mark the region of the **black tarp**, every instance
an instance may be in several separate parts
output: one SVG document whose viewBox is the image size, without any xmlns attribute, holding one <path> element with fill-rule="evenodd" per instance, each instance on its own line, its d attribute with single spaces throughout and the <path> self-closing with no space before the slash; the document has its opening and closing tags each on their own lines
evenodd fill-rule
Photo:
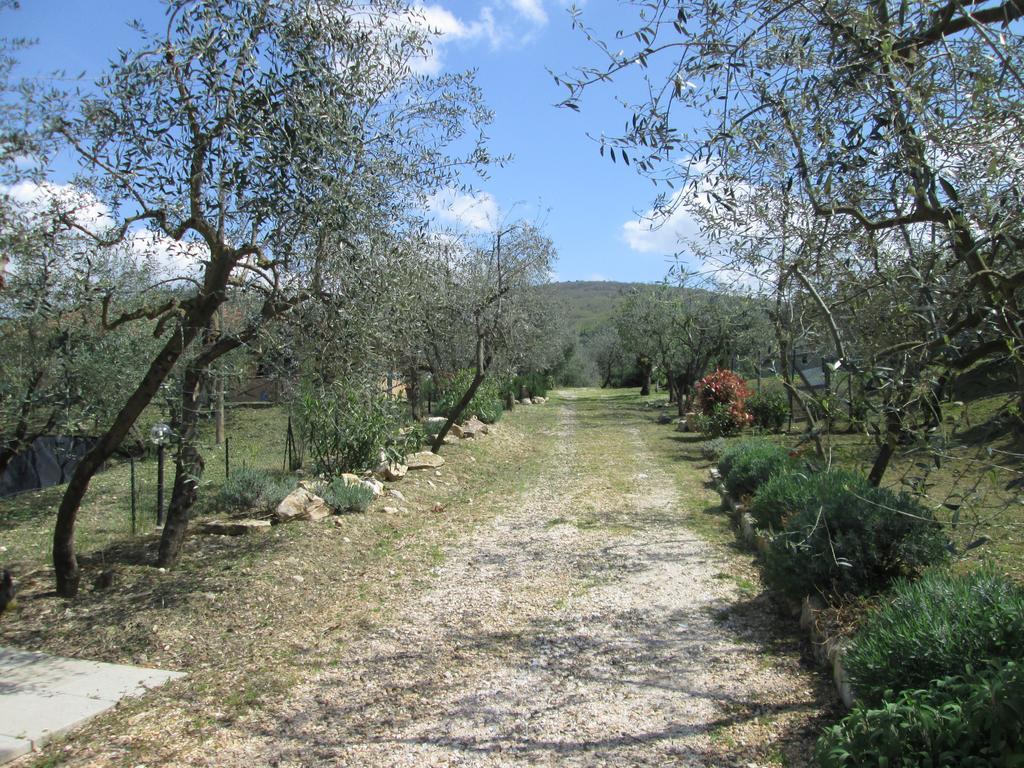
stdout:
<svg viewBox="0 0 1024 768">
<path fill-rule="evenodd" d="M 50 436 L 41 436 L 36 438 L 30 447 L 17 455 L 0 476 L 0 498 L 15 495 L 26 491 L 41 489 L 68 481 L 77 464 L 96 440 L 91 437 Z"/>
</svg>

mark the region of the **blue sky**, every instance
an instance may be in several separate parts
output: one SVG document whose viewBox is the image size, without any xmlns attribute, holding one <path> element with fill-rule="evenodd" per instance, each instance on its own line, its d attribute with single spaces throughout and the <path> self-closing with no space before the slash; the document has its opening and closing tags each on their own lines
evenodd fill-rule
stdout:
<svg viewBox="0 0 1024 768">
<path fill-rule="evenodd" d="M 630 169 L 599 157 L 596 144 L 585 135 L 620 130 L 628 116 L 615 102 L 615 95 L 628 96 L 626 79 L 594 91 L 586 96 L 581 114 L 553 106 L 566 94 L 556 86 L 548 70 L 560 73 L 599 61 L 597 52 L 571 26 L 567 0 L 444 0 L 424 3 L 421 9 L 433 26 L 446 33 L 436 42 L 434 56 L 424 68 L 454 72 L 473 67 L 496 118 L 489 131 L 492 154 L 513 154 L 511 164 L 494 170 L 474 201 L 450 195 L 439 215 L 482 227 L 487 219 L 508 216 L 542 221 L 559 251 L 555 280 L 590 280 L 655 281 L 665 276 L 677 245 L 674 230 L 688 231 L 684 216 L 653 232 L 637 218 L 649 209 L 656 189 Z M 22 0 L 21 10 L 3 13 L 4 35 L 34 37 L 39 43 L 20 55 L 24 74 L 44 74 L 58 68 L 95 77 L 120 47 L 132 47 L 136 38 L 125 22 L 136 17 L 155 27 L 164 14 L 159 0 Z M 587 22 L 610 34 L 635 22 L 634 9 L 604 0 L 578 1 Z"/>
</svg>

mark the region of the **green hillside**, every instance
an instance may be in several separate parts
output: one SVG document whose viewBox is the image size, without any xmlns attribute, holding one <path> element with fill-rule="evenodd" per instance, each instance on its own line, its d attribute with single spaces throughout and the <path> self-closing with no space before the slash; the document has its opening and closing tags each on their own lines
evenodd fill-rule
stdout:
<svg viewBox="0 0 1024 768">
<path fill-rule="evenodd" d="M 582 331 L 594 328 L 610 320 L 619 301 L 633 288 L 642 285 L 637 283 L 602 281 L 551 282 L 541 288 L 551 293 L 556 297 L 557 305 L 563 308 L 578 330 Z"/>
</svg>

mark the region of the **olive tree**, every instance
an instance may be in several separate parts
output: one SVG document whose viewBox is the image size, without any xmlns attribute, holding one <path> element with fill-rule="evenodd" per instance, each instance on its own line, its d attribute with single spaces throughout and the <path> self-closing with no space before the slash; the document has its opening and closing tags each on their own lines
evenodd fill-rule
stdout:
<svg viewBox="0 0 1024 768">
<path fill-rule="evenodd" d="M 643 71 L 650 97 L 634 105 L 626 133 L 602 140 L 602 152 L 682 190 L 663 194 L 658 203 L 664 210 L 688 204 L 699 195 L 740 219 L 753 194 L 779 199 L 805 232 L 832 227 L 848 236 L 849 247 L 821 248 L 819 237 L 791 239 L 809 260 L 782 258 L 777 240 L 768 262 L 782 265 L 775 277 L 793 280 L 829 323 L 825 307 L 842 305 L 821 291 L 843 273 L 857 275 L 859 286 L 885 285 L 892 302 L 883 312 L 905 308 L 907 336 L 871 352 L 878 370 L 888 369 L 894 388 L 915 388 L 914 378 L 932 364 L 961 366 L 1003 348 L 1023 375 L 1020 291 L 1024 278 L 1020 254 L 1022 223 L 1019 199 L 1024 170 L 1017 137 L 1024 122 L 1020 21 L 1024 6 L 1012 1 L 898 3 L 884 0 L 773 3 L 766 0 L 657 1 L 636 3 L 637 26 L 619 37 L 636 43 L 610 46 L 588 29 L 577 11 L 577 24 L 597 45 L 605 61 L 558 80 L 570 89 L 566 104 L 576 109 L 589 86 L 631 67 Z M 879 481 L 897 438 L 899 408 L 894 405 L 871 479 Z M 688 124 L 679 123 L 679 114 L 700 117 Z"/>
<path fill-rule="evenodd" d="M 442 316 L 451 338 L 461 340 L 461 357 L 470 359 L 474 374 L 469 386 L 449 415 L 446 423 L 435 437 L 431 450 L 438 453 L 451 426 L 460 419 L 486 377 L 501 358 L 514 359 L 517 351 L 531 334 L 537 318 L 538 306 L 533 288 L 547 280 L 555 255 L 553 243 L 536 226 L 523 222 L 517 222 L 491 234 L 486 240 L 476 243 L 464 243 L 446 239 L 439 242 L 437 274 Z"/>
<path fill-rule="evenodd" d="M 265 321 L 317 290 L 317 272 L 344 259 L 350 222 L 366 221 L 366 211 L 388 211 L 406 202 L 400 198 L 449 180 L 460 165 L 444 153 L 445 146 L 488 117 L 470 76 L 413 77 L 409 63 L 425 51 L 428 31 L 409 17 L 416 12 L 400 0 L 327 0 L 313 4 L 294 0 L 229 0 L 217 4 L 170 0 L 165 28 L 153 33 L 139 27 L 140 46 L 120 54 L 94 88 L 81 95 L 40 95 L 40 125 L 80 159 L 82 172 L 74 183 L 104 201 L 119 220 L 104 231 L 85 226 L 68 211 L 61 220 L 105 246 L 123 241 L 144 227 L 155 236 L 202 253 L 193 273 L 181 275 L 188 287 L 174 296 L 115 316 L 109 322 L 117 326 L 145 318 L 154 322 L 162 344 L 143 375 L 73 475 L 61 503 L 54 534 L 54 560 L 59 594 L 75 595 L 80 578 L 74 546 L 74 521 L 92 476 L 117 447 L 178 362 L 198 339 L 204 344 L 189 364 L 184 397 L 203 367 L 246 340 L 206 332 L 233 284 L 262 289 L 264 298 L 257 316 Z M 179 457 L 181 481 L 188 484 L 197 460 L 186 450 Z M 487 161 L 486 152 L 470 138 L 464 165 Z M 59 117 L 51 114 L 63 100 Z"/>
</svg>

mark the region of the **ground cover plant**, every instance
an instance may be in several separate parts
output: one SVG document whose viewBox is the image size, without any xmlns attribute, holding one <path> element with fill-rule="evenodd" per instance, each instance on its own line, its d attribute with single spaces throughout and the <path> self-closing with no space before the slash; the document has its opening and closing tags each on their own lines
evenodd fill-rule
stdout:
<svg viewBox="0 0 1024 768">
<path fill-rule="evenodd" d="M 210 502 L 214 510 L 232 513 L 251 511 L 264 512 L 276 508 L 280 503 L 295 487 L 294 477 L 283 477 L 266 470 L 243 466 L 235 470 L 223 483 Z"/>
<path fill-rule="evenodd" d="M 818 472 L 794 469 L 786 469 L 771 476 L 757 488 L 750 505 L 750 513 L 759 527 L 766 530 L 781 530 L 794 513 L 810 506 L 818 499 L 849 492 L 861 494 L 868 492 L 869 485 L 864 475 L 850 470 L 834 469 Z"/>
<path fill-rule="evenodd" d="M 852 768 L 856 766 L 897 766 L 931 768 L 969 766 L 973 768 L 1011 768 L 1024 762 L 1024 730 L 1021 725 L 1024 708 L 1024 666 L 1020 662 L 1002 661 L 937 680 L 927 688 L 906 690 L 876 705 L 861 702 L 838 724 L 825 729 L 816 749 L 817 764 L 823 768 Z"/>
<path fill-rule="evenodd" d="M 347 481 L 343 478 L 334 478 L 321 489 L 320 495 L 329 506 L 339 512 L 366 512 L 375 497 L 372 489 L 361 483 Z"/>
<path fill-rule="evenodd" d="M 947 539 L 930 511 L 909 495 L 873 487 L 858 489 L 843 487 L 826 490 L 826 494 L 806 499 L 804 506 L 792 514 L 784 530 L 772 538 L 766 558 L 765 576 L 767 583 L 795 601 L 809 594 L 868 595 L 883 591 L 898 578 L 915 576 L 927 567 L 948 560 Z"/>
<path fill-rule="evenodd" d="M 901 580 L 895 584 L 891 600 L 886 600 L 878 610 L 865 617 L 853 638 L 845 658 L 845 664 L 858 696 L 871 705 L 879 705 L 888 691 L 927 688 L 934 680 L 950 677 L 966 668 L 980 670 L 991 662 L 1008 660 L 1024 663 L 1024 587 L 988 565 L 965 573 L 958 573 L 945 569 L 930 570 L 916 581 Z"/>
<path fill-rule="evenodd" d="M 719 463 L 719 467 L 726 489 L 734 498 L 738 499 L 752 495 L 773 476 L 792 469 L 794 463 L 787 450 L 772 442 L 756 439 L 749 439 L 728 448 L 723 452 Z"/>
</svg>

